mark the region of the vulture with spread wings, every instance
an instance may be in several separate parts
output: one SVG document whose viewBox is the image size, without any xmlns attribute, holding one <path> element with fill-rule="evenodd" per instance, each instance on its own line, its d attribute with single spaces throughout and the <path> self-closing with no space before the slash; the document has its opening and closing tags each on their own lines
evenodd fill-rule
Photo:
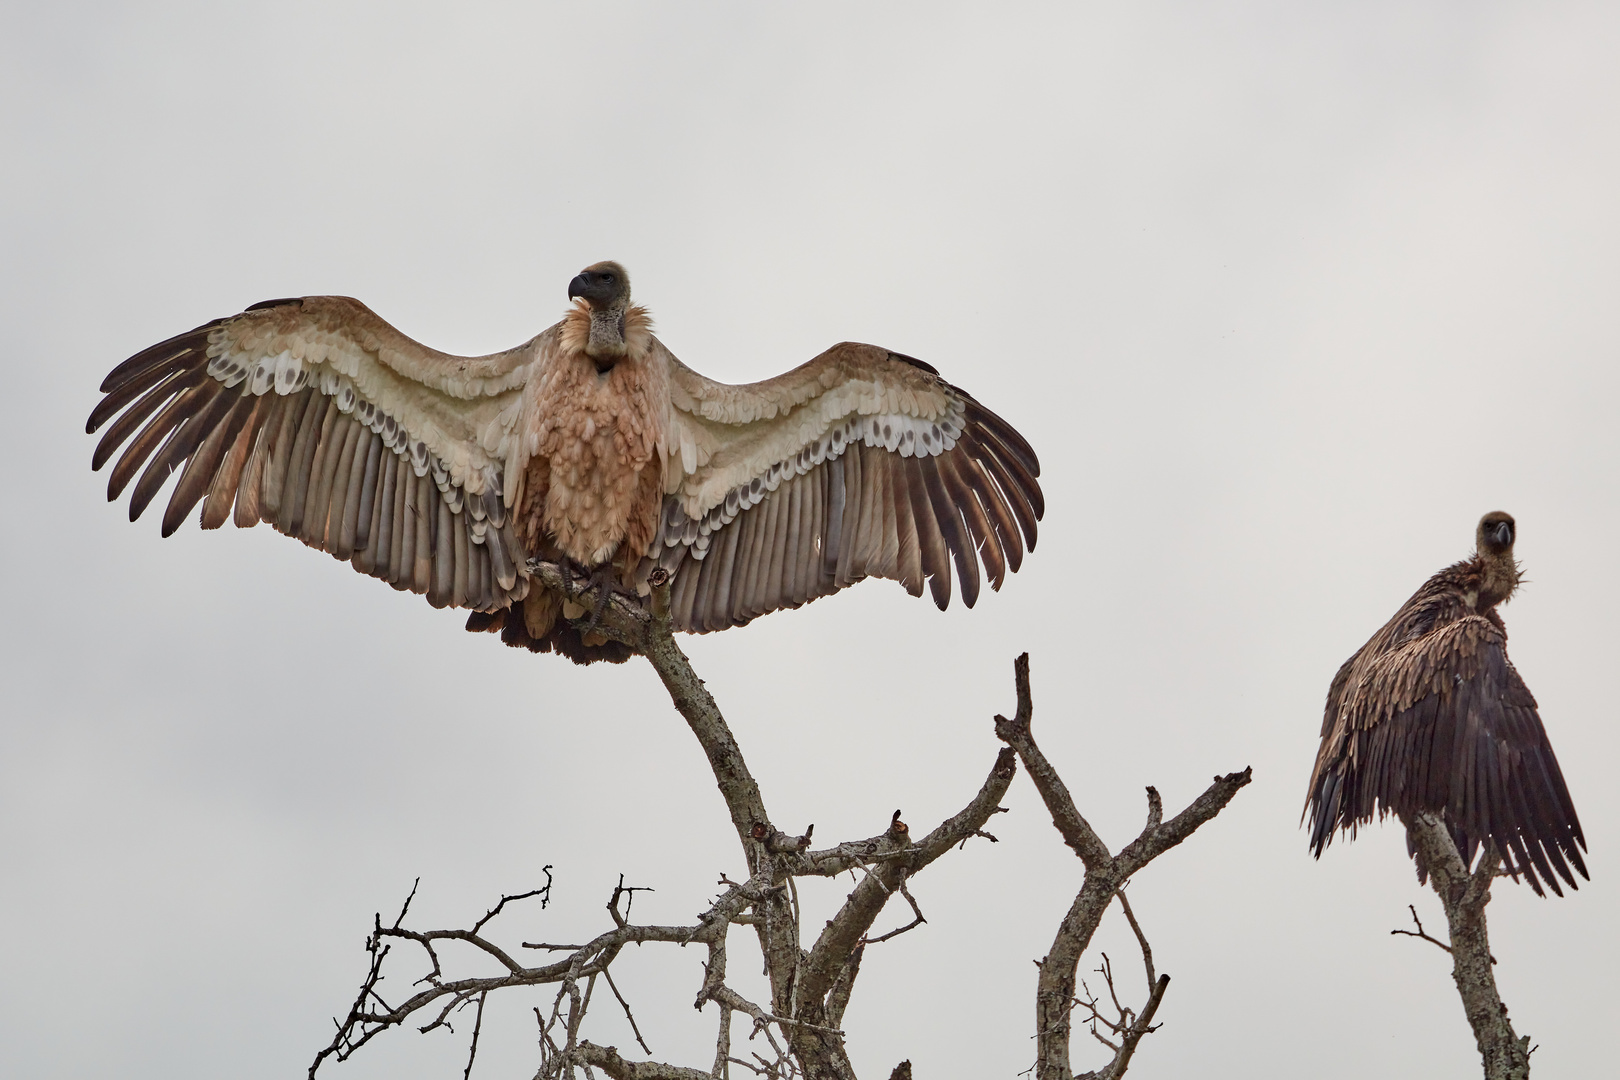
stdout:
<svg viewBox="0 0 1620 1080">
<path fill-rule="evenodd" d="M 1561 896 L 1558 877 L 1576 888 L 1575 872 L 1588 877 L 1581 852 L 1586 847 L 1578 818 L 1531 693 L 1507 656 L 1505 627 L 1496 606 L 1512 597 L 1521 579 L 1513 554 L 1516 525 L 1510 514 L 1495 512 L 1484 515 L 1476 531 L 1476 555 L 1434 574 L 1336 674 L 1328 694 L 1319 751 L 1307 798 L 1313 852 L 1319 856 L 1338 828 L 1354 835 L 1356 827 L 1390 811 L 1404 818 L 1419 811 L 1434 814 L 1446 824 L 1461 855 L 1470 866 L 1482 842 L 1493 843 L 1515 880 L 1522 873 L 1539 896 L 1544 884 Z"/>
<path fill-rule="evenodd" d="M 167 537 L 200 502 L 203 529 L 265 522 L 432 604 L 471 609 L 467 629 L 497 631 L 510 644 L 563 653 L 580 662 L 625 659 L 629 650 L 580 625 L 581 607 L 529 578 L 529 559 L 566 562 L 622 589 L 644 591 L 653 567 L 672 573 L 672 622 L 691 633 L 719 630 L 830 594 L 866 577 L 890 578 L 920 597 L 925 581 L 941 610 L 952 594 L 952 562 L 965 604 L 974 605 L 984 576 L 995 590 L 1035 544 L 1044 507 L 1035 452 L 1011 426 L 922 362 L 872 345 L 841 343 L 787 374 L 748 386 L 719 384 L 684 366 L 652 334 L 646 309 L 632 305 L 625 269 L 604 261 L 573 278 L 564 319 L 518 348 L 474 359 L 437 352 L 408 338 L 353 298 L 311 297 L 266 302 L 142 350 L 108 374 L 86 430 L 111 423 L 93 455 L 98 470 L 124 447 L 110 474 L 109 500 L 130 486 L 133 522 L 178 470 L 161 528 Z"/>
</svg>

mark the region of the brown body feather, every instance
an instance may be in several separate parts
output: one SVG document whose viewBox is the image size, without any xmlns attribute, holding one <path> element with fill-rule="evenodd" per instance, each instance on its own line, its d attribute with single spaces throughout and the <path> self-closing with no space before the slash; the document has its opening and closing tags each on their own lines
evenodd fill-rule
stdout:
<svg viewBox="0 0 1620 1080">
<path fill-rule="evenodd" d="M 1462 855 L 1470 864 L 1483 842 L 1494 843 L 1515 878 L 1522 873 L 1539 895 L 1544 885 L 1561 895 L 1560 878 L 1572 887 L 1587 873 L 1582 856 L 1585 844 L 1576 812 L 1530 691 L 1506 655 L 1506 629 L 1496 607 L 1516 590 L 1519 576 L 1512 555 L 1513 519 L 1497 512 L 1481 521 L 1478 554 L 1434 574 L 1336 674 L 1328 692 L 1320 746 L 1307 797 L 1312 849 L 1318 857 L 1338 829 L 1353 835 L 1357 827 L 1389 812 L 1404 817 L 1425 811 L 1446 822 Z"/>
<path fill-rule="evenodd" d="M 625 659 L 627 650 L 570 625 L 581 609 L 533 585 L 525 567 L 531 558 L 570 561 L 586 571 L 608 566 L 621 587 L 640 590 L 655 564 L 674 573 L 673 618 L 683 631 L 715 631 L 830 594 L 866 577 L 890 578 L 920 596 L 926 583 L 941 609 L 950 602 L 953 567 L 965 602 L 972 607 L 984 578 L 996 590 L 1034 544 L 1043 506 L 1036 455 L 1012 427 L 919 361 L 869 345 L 843 343 L 787 374 L 743 387 L 716 383 L 687 368 L 654 337 L 645 310 L 629 305 L 628 279 L 615 263 L 589 267 L 569 288 L 577 302 L 561 322 L 515 350 L 462 358 L 420 346 L 350 297 L 313 297 L 267 302 L 143 350 L 111 372 L 86 430 L 108 426 L 91 462 L 96 469 L 114 459 L 109 499 L 133 483 L 132 521 L 178 473 L 162 524 L 167 536 L 199 505 L 204 528 L 264 522 L 433 604 L 472 609 L 467 629 L 497 632 L 511 645 L 561 653 L 581 662 Z"/>
</svg>

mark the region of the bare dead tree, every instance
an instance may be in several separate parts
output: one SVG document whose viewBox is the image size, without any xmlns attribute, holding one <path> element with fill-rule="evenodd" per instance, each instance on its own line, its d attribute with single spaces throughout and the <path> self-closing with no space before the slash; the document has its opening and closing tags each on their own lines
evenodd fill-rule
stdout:
<svg viewBox="0 0 1620 1080">
<path fill-rule="evenodd" d="M 1251 782 L 1251 769 L 1217 778 L 1194 802 L 1168 822 L 1163 821 L 1162 798 L 1154 787 L 1147 787 L 1148 814 L 1144 830 L 1115 856 L 1078 811 L 1061 777 L 1036 744 L 1031 731 L 1032 709 L 1027 653 L 1014 662 L 1018 704 L 1014 718 L 996 717 L 996 734 L 1017 753 L 1040 794 L 1061 837 L 1086 866 L 1082 886 L 1058 930 L 1047 956 L 1041 961 L 1036 998 L 1037 1080 L 1069 1080 L 1073 1075 L 1070 1059 L 1072 1015 L 1077 1005 L 1088 1007 L 1093 1025 L 1101 1019 L 1092 1000 L 1082 1003 L 1075 995 L 1078 964 L 1107 908 L 1117 896 L 1143 951 L 1150 990 L 1147 1002 L 1133 1014 L 1121 1009 L 1119 1022 L 1107 1025 L 1119 1039 L 1118 1044 L 1097 1035 L 1115 1054 L 1102 1069 L 1082 1075 L 1108 1080 L 1123 1076 L 1141 1038 L 1153 1029 L 1151 1023 L 1170 981 L 1168 975 L 1155 976 L 1150 948 L 1122 892 L 1129 879 L 1158 856 L 1181 843 L 1222 810 L 1239 789 Z M 1113 995 L 1111 968 L 1101 970 Z"/>
<path fill-rule="evenodd" d="M 1410 911 L 1417 931 L 1395 930 L 1391 933 L 1412 936 L 1434 943 L 1452 956 L 1453 978 L 1482 1058 L 1485 1080 L 1525 1080 L 1529 1076 L 1530 1038 L 1515 1033 L 1495 983 L 1485 912 L 1494 878 L 1507 875 L 1496 845 L 1487 842 L 1472 872 L 1462 858 L 1446 825 L 1430 813 L 1419 813 L 1402 819 L 1420 871 L 1440 900 L 1447 919 L 1449 945 L 1425 933 L 1414 906 Z"/>
<path fill-rule="evenodd" d="M 488 995 L 517 987 L 555 987 L 549 1010 L 535 1009 L 540 1059 L 536 1080 L 572 1080 L 597 1068 L 615 1080 L 715 1080 L 749 1074 L 769 1080 L 853 1080 L 855 1073 L 845 1050 L 843 1022 L 865 951 L 927 921 L 909 885 L 931 863 L 974 838 L 997 839 L 985 830 L 1023 760 L 1060 833 L 1086 864 L 1085 882 L 1041 967 L 1037 990 L 1037 1070 L 1040 1080 L 1069 1076 L 1069 1034 L 1073 1010 L 1085 1008 L 1096 1037 L 1113 1049 L 1113 1059 L 1093 1077 L 1122 1077 L 1141 1038 L 1148 1033 L 1170 979 L 1155 974 L 1151 948 L 1122 891 L 1131 875 L 1215 816 L 1249 779 L 1248 770 L 1222 778 L 1170 822 L 1163 822 L 1159 794 L 1149 787 L 1149 826 L 1115 857 L 1079 815 L 1060 777 L 1033 742 L 1027 654 L 1015 662 L 1018 709 L 1013 721 L 996 717 L 996 732 L 1004 742 L 980 788 L 957 813 L 916 839 L 898 811 L 876 835 L 812 849 L 813 825 L 794 836 L 773 826 L 760 790 L 723 716 L 670 633 L 668 580 L 656 571 L 649 605 L 615 593 L 603 604 L 586 605 L 591 629 L 632 646 L 649 659 L 707 757 L 743 850 L 746 880 L 720 878 L 720 895 L 687 925 L 643 925 L 629 920 L 634 889 L 619 882 L 606 905 L 612 926 L 584 944 L 519 943 L 521 948 L 557 958 L 530 964 L 520 951 L 498 944 L 486 929 L 512 902 L 549 900 L 550 882 L 528 893 L 505 896 L 468 930 L 413 930 L 405 925 L 411 898 L 389 926 L 376 917 L 367 944 L 370 966 L 350 1012 L 309 1068 L 311 1079 L 327 1059 L 344 1060 L 383 1031 L 409 1023 L 426 1032 L 449 1026 L 454 1016 L 471 1009 L 473 1018 L 465 1080 L 471 1075 Z M 629 1005 L 612 980 L 611 965 L 628 943 L 700 944 L 708 954 L 693 1006 L 717 1006 L 716 1056 L 706 1069 L 626 1059 L 616 1047 L 592 1043 L 583 1034 L 584 1020 L 602 982 L 620 1005 L 643 1053 L 651 1056 Z M 1084 1003 L 1074 995 L 1076 966 L 1105 910 L 1117 896 L 1141 948 L 1150 987 L 1148 1002 L 1138 1009 L 1121 1008 L 1106 957 L 1102 971 L 1116 1012 L 1107 1019 L 1093 997 Z M 806 948 L 795 881 L 847 874 L 857 879 L 844 904 Z M 733 927 L 752 927 L 765 961 L 770 1000 L 751 1002 L 727 982 L 727 940 Z M 427 970 L 395 1004 L 381 994 L 385 962 L 395 944 L 415 945 Z M 440 958 L 447 943 L 470 947 L 499 968 L 493 976 L 451 977 Z M 579 598 L 592 586 L 558 565 L 536 561 L 529 569 L 547 585 Z M 910 907 L 910 922 L 873 937 L 875 920 L 895 896 Z M 740 1013 L 747 1028 L 745 1056 L 739 1056 L 732 1025 Z M 910 1078 L 910 1062 L 901 1062 L 890 1075 Z"/>
</svg>

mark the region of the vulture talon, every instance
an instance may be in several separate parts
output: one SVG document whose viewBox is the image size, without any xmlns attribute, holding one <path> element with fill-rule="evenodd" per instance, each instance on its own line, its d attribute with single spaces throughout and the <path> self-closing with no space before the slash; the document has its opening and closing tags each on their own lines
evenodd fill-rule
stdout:
<svg viewBox="0 0 1620 1080">
<path fill-rule="evenodd" d="M 590 575 L 590 584 L 579 592 L 581 596 L 588 594 L 591 588 L 598 589 L 598 597 L 589 621 L 582 632 L 582 636 L 595 633 L 598 629 L 599 625 L 614 592 L 623 592 L 618 587 L 612 567 L 605 564 Z"/>
</svg>

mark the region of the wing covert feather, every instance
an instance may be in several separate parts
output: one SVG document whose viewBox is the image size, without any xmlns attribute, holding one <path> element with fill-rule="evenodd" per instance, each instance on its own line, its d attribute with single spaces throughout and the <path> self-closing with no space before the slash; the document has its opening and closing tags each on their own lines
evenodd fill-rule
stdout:
<svg viewBox="0 0 1620 1080">
<path fill-rule="evenodd" d="M 1578 818 L 1531 693 L 1507 657 L 1505 634 L 1493 619 L 1472 613 L 1439 625 L 1418 606 L 1410 616 L 1405 610 L 1338 671 L 1330 688 L 1321 747 L 1306 807 L 1312 819 L 1312 847 L 1319 854 L 1339 828 L 1353 833 L 1357 824 L 1387 813 L 1441 812 L 1465 860 L 1471 862 L 1482 842 L 1493 841 L 1515 877 L 1522 873 L 1539 895 L 1545 885 L 1561 896 L 1560 878 L 1574 888 L 1577 874 L 1587 876 L 1581 851 L 1586 846 Z"/>
<path fill-rule="evenodd" d="M 349 298 L 313 297 L 261 305 L 233 318 L 217 320 L 139 352 L 109 373 L 86 428 L 92 432 L 111 421 L 91 460 L 97 469 L 123 450 L 110 475 L 109 499 L 117 498 L 139 471 L 130 499 L 131 520 L 137 519 L 174 473 L 180 473 L 163 516 L 162 532 L 169 536 L 201 502 L 203 527 L 218 528 L 228 517 L 244 528 L 262 521 L 398 586 L 427 594 L 433 604 L 500 608 L 527 590 L 512 566 L 522 555 L 499 496 L 523 381 L 546 338 L 488 357 L 456 357 L 422 347 Z"/>
<path fill-rule="evenodd" d="M 676 587 L 676 625 L 699 632 L 739 625 L 765 612 L 803 604 L 870 576 L 894 579 L 916 596 L 927 586 L 939 608 L 948 607 L 955 577 L 967 607 L 977 602 L 983 576 L 996 591 L 1036 542 L 1036 523 L 1045 511 L 1035 453 L 1013 427 L 921 363 L 874 346 L 844 342 L 790 373 L 759 383 L 731 386 L 705 379 L 668 354 L 672 403 L 661 549 L 650 556 L 667 569 L 699 580 Z"/>
</svg>

